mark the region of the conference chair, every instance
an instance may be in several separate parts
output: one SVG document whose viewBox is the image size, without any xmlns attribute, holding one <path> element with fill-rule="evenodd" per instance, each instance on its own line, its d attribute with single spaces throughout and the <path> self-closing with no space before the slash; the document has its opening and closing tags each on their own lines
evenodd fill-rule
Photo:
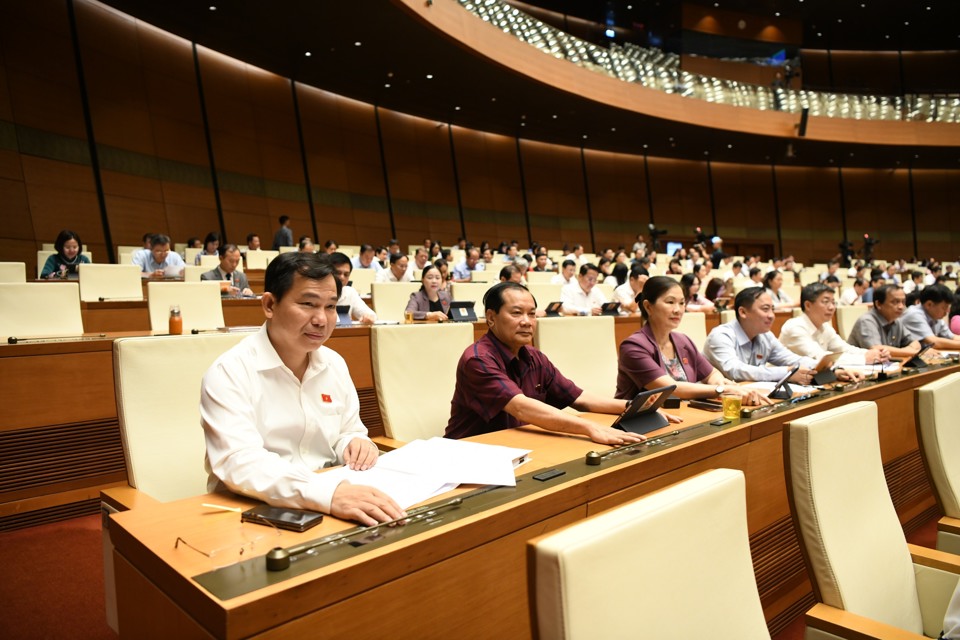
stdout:
<svg viewBox="0 0 960 640">
<path fill-rule="evenodd" d="M 802 287 L 796 284 L 792 285 L 782 284 L 782 291 L 788 295 L 793 300 L 795 304 L 800 304 L 801 291 Z"/>
<path fill-rule="evenodd" d="M 248 251 L 246 255 L 246 270 L 257 269 L 266 269 L 270 261 L 279 255 L 279 251 L 262 250 L 257 251 Z"/>
<path fill-rule="evenodd" d="M 801 287 L 819 281 L 819 275 L 821 271 L 816 266 L 805 268 L 800 274 L 800 283 Z M 827 267 L 823 266 L 823 271 L 825 271 Z"/>
<path fill-rule="evenodd" d="M 378 319 L 390 321 L 404 322 L 404 315 L 410 296 L 421 288 L 421 282 L 397 282 L 381 283 L 373 282 L 370 286 L 371 290 L 373 307 L 377 314 Z M 354 275 L 359 270 L 354 270 Z"/>
<path fill-rule="evenodd" d="M 406 442 L 443 435 L 450 416 L 450 401 L 455 390 L 457 364 L 464 351 L 474 340 L 473 324 L 469 323 L 431 323 L 412 325 L 382 325 L 371 328 L 370 348 L 377 397 L 387 437 Z M 425 375 L 415 375 L 416 363 L 429 362 Z"/>
<path fill-rule="evenodd" d="M 613 301 L 615 298 L 614 294 L 615 286 L 604 281 L 595 285 L 601 292 L 607 301 Z M 611 278 L 612 281 L 615 282 L 615 280 Z"/>
<path fill-rule="evenodd" d="M 528 283 L 527 288 L 536 300 L 538 309 L 545 309 L 548 304 L 552 302 L 556 302 L 561 300 L 561 290 L 564 285 L 558 284 L 548 283 Z"/>
<path fill-rule="evenodd" d="M 184 249 L 184 251 L 181 255 L 187 265 L 194 265 L 195 263 L 196 256 L 202 252 L 203 248 L 189 247 Z"/>
<path fill-rule="evenodd" d="M 918 388 L 916 400 L 916 420 L 921 452 L 929 480 L 944 516 L 938 523 L 937 549 L 960 555 L 960 430 L 957 423 L 957 417 L 960 413 L 960 373 L 955 373 Z"/>
<path fill-rule="evenodd" d="M 747 523 L 744 473 L 738 470 L 715 469 L 528 542 L 528 573 L 530 577 L 532 618 L 539 638 L 571 640 L 603 638 L 632 638 L 656 640 L 689 636 L 731 640 L 769 639 L 750 553 Z"/>
<path fill-rule="evenodd" d="M 362 269 L 354 268 L 351 273 L 350 279 L 352 287 L 357 291 L 360 296 L 371 296 L 371 286 L 375 279 L 376 275 L 376 270 L 372 269 Z"/>
<path fill-rule="evenodd" d="M 55 247 L 55 243 L 42 243 L 42 245 L 41 249 L 45 251 L 50 251 L 54 252 L 56 251 Z"/>
<path fill-rule="evenodd" d="M 201 255 L 200 260 L 200 266 L 204 267 L 208 271 L 218 267 L 220 263 L 220 259 L 218 255 Z M 193 259 L 187 263 L 190 264 L 194 264 Z"/>
<path fill-rule="evenodd" d="M 699 351 L 702 351 L 707 338 L 706 323 L 706 314 L 699 312 L 692 312 L 688 313 L 684 313 L 677 330 L 691 338 Z"/>
<path fill-rule="evenodd" d="M 142 245 L 117 245 L 117 255 L 124 254 L 122 253 L 130 254 L 134 253 L 144 248 Z"/>
<path fill-rule="evenodd" d="M 299 250 L 300 249 L 296 246 L 283 246 L 279 247 L 279 253 L 286 253 L 295 252 Z"/>
<path fill-rule="evenodd" d="M 550 284 L 553 277 L 557 275 L 555 272 L 546 271 L 540 272 L 528 270 L 526 274 L 526 278 L 528 285 L 539 284 Z"/>
<path fill-rule="evenodd" d="M 11 337 L 52 337 L 79 336 L 83 334 L 83 327 L 80 306 L 79 287 L 77 282 L 60 282 L 56 283 L 0 283 L 0 339 Z"/>
<path fill-rule="evenodd" d="M 26 264 L 22 262 L 0 262 L 0 283 L 26 283 Z"/>
<path fill-rule="evenodd" d="M 783 444 L 787 493 L 795 528 L 818 604 L 807 612 L 808 638 L 861 637 L 936 637 L 942 627 L 946 607 L 960 576 L 960 557 L 907 544 L 886 483 L 880 451 L 876 403 L 857 402 L 800 418 L 785 425 Z"/>
<path fill-rule="evenodd" d="M 182 318 L 183 332 L 188 333 L 194 329 L 203 331 L 224 327 L 224 322 L 219 281 L 202 281 L 197 283 L 189 282 L 148 282 L 148 309 L 152 331 L 159 334 L 167 333 L 171 305 L 179 305 Z"/>
<path fill-rule="evenodd" d="M 726 309 L 720 312 L 720 323 L 723 324 L 732 321 L 736 319 L 736 311 L 733 309 Z"/>
<path fill-rule="evenodd" d="M 52 255 L 58 253 L 54 250 L 41 250 L 37 252 L 37 266 L 36 277 L 39 278 L 47 259 Z M 83 251 L 82 255 L 87 257 L 90 262 L 93 263 L 92 253 L 88 251 Z"/>
<path fill-rule="evenodd" d="M 471 282 L 467 283 L 451 283 L 451 296 L 454 300 L 461 301 L 473 301 L 475 310 L 478 320 L 485 317 L 485 307 L 483 302 L 484 296 L 488 290 L 499 282 Z"/>
<path fill-rule="evenodd" d="M 614 318 L 610 316 L 590 316 L 584 317 L 543 318 L 538 320 L 534 336 L 534 343 L 564 375 L 581 388 L 608 398 L 614 397 L 618 368 L 617 344 L 615 338 Z"/>
<path fill-rule="evenodd" d="M 117 260 L 115 264 L 122 265 L 128 265 L 132 264 L 133 252 L 122 252 L 117 255 Z"/>
<path fill-rule="evenodd" d="M 205 444 L 199 421 L 200 386 L 203 375 L 216 358 L 250 334 L 242 332 L 212 334 L 123 338 L 115 340 L 113 346 L 114 374 L 119 423 L 129 485 L 137 491 L 127 494 L 108 491 L 112 502 L 100 502 L 104 516 L 134 507 L 137 501 L 171 501 L 206 493 L 208 477 L 204 466 Z M 109 518 L 105 517 L 102 532 L 104 571 L 105 606 L 108 625 L 118 632 L 112 543 Z"/>
<path fill-rule="evenodd" d="M 857 304 L 855 305 L 845 305 L 836 307 L 836 316 L 838 333 L 845 341 L 849 336 L 851 331 L 858 318 L 870 310 L 870 305 Z"/>
<path fill-rule="evenodd" d="M 338 245 L 338 251 L 346 255 L 351 258 L 352 258 L 360 254 L 360 245 Z M 413 255 L 414 251 L 410 251 L 410 255 Z"/>
<path fill-rule="evenodd" d="M 499 274 L 492 271 L 484 269 L 485 270 L 471 271 L 471 282 L 478 283 L 495 283 L 499 281 Z M 529 282 L 529 275 L 533 272 L 527 271 L 528 280 Z"/>
<path fill-rule="evenodd" d="M 143 300 L 143 292 L 140 268 L 136 265 L 108 264 L 82 264 L 78 266 L 80 300 L 84 302 L 94 302 L 102 300 Z"/>
<path fill-rule="evenodd" d="M 183 277 L 183 281 L 187 283 L 192 283 L 201 282 L 201 275 L 206 272 L 211 270 L 208 267 L 189 264 L 184 267 Z"/>
</svg>

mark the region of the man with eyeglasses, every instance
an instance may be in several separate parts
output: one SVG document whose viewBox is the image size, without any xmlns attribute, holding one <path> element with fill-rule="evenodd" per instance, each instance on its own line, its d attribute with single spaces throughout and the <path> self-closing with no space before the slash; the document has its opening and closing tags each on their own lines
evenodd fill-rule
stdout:
<svg viewBox="0 0 960 640">
<path fill-rule="evenodd" d="M 800 384 L 811 384 L 818 360 L 794 354 L 776 339 L 770 331 L 775 317 L 773 302 L 770 295 L 761 287 L 752 287 L 743 290 L 736 296 L 734 304 L 735 319 L 717 327 L 710 332 L 704 347 L 704 354 L 711 363 L 725 374 L 727 378 L 739 381 L 777 381 L 787 374 L 790 368 L 798 364 L 800 368 L 790 377 L 790 381 Z"/>
<path fill-rule="evenodd" d="M 901 320 L 905 307 L 905 295 L 898 284 L 878 286 L 873 293 L 872 308 L 855 322 L 847 341 L 854 346 L 869 349 L 879 345 L 886 346 L 891 357 L 896 358 L 904 358 L 914 356 L 920 350 L 920 343 L 912 338 L 905 328 Z"/>
</svg>

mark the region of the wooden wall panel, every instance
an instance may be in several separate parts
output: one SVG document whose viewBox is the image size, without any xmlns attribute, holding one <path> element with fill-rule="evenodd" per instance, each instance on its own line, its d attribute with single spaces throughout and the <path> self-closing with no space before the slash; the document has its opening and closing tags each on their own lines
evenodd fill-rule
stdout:
<svg viewBox="0 0 960 640">
<path fill-rule="evenodd" d="M 712 228 L 709 189 L 706 167 L 704 162 L 656 158 L 651 157 L 648 161 L 650 176 L 651 193 L 653 204 L 652 216 L 658 228 L 669 231 L 661 240 L 683 241 L 688 247 L 695 235 L 695 228 L 700 225 L 708 234 Z"/>
<path fill-rule="evenodd" d="M 956 260 L 960 252 L 960 170 L 913 170 L 914 204 L 916 212 L 917 232 L 920 257 L 936 257 L 942 260 Z"/>
<path fill-rule="evenodd" d="M 956 78 L 960 77 L 960 51 L 928 51 L 902 52 L 902 65 L 904 80 L 904 92 L 909 93 L 956 93 Z"/>
<path fill-rule="evenodd" d="M 839 186 L 837 170 L 832 168 L 776 167 L 776 173 L 781 220 L 783 250 L 784 254 L 792 254 L 805 263 L 827 261 L 839 252 L 838 245 L 843 239 Z"/>
<path fill-rule="evenodd" d="M 901 94 L 899 56 L 897 52 L 869 52 L 832 50 L 830 54 L 834 86 L 850 92 L 872 93 L 891 96 Z"/>
<path fill-rule="evenodd" d="M 453 245 L 462 232 L 448 125 L 380 108 L 382 142 L 386 164 L 397 239 L 401 246 L 419 243 L 427 236 L 445 247 Z M 375 240 L 385 245 L 388 236 Z"/>
<path fill-rule="evenodd" d="M 722 163 L 711 163 L 711 169 L 718 233 L 724 240 L 725 250 L 732 255 L 742 255 L 748 250 L 754 250 L 761 245 L 769 248 L 765 251 L 770 255 L 779 254 L 772 170 L 768 165 L 749 165 Z"/>
<path fill-rule="evenodd" d="M 629 252 L 638 233 L 646 233 L 650 219 L 643 156 L 587 150 L 585 154 L 586 169 L 595 239 L 598 251 L 623 247 Z"/>
<path fill-rule="evenodd" d="M 549 248 L 561 248 L 566 245 L 582 244 L 586 252 L 592 252 L 596 249 L 591 241 L 587 213 L 587 204 L 580 149 L 525 140 L 521 140 L 521 152 L 526 189 L 532 239 Z"/>
<path fill-rule="evenodd" d="M 859 169 L 843 168 L 844 196 L 848 236 L 858 249 L 862 245 L 864 233 L 868 233 L 874 238 L 880 240 L 880 244 L 875 246 L 874 253 L 877 257 L 910 259 L 914 253 L 912 226 L 910 209 L 908 175 L 906 170 L 878 169 Z"/>
<path fill-rule="evenodd" d="M 479 246 L 485 240 L 495 247 L 502 241 L 516 241 L 523 245 L 528 244 L 528 237 L 518 156 L 515 138 L 457 127 L 453 127 L 453 132 L 464 217 L 468 240 Z"/>
</svg>

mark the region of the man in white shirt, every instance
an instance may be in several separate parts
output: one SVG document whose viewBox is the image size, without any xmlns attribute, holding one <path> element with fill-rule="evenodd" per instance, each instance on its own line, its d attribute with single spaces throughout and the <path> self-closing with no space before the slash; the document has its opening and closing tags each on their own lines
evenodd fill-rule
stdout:
<svg viewBox="0 0 960 640">
<path fill-rule="evenodd" d="M 584 251 L 581 244 L 575 244 L 571 250 L 571 253 L 565 256 L 564 260 L 573 260 L 577 265 L 582 265 L 584 261 L 583 255 Z"/>
<path fill-rule="evenodd" d="M 904 294 L 908 295 L 924 287 L 924 277 L 923 272 L 916 270 L 909 271 L 909 278 L 906 278 L 902 286 Z"/>
<path fill-rule="evenodd" d="M 565 286 L 576 282 L 576 278 L 575 276 L 577 268 L 576 263 L 572 260 L 567 259 L 563 261 L 560 272 L 551 278 L 551 284 L 560 284 Z"/>
<path fill-rule="evenodd" d="M 267 320 L 256 335 L 250 336 L 218 358 L 202 378 L 200 411 L 206 442 L 210 491 L 225 486 L 233 491 L 278 506 L 312 509 L 369 525 L 405 517 L 404 511 L 387 495 L 374 488 L 333 479 L 317 470 L 340 463 L 364 471 L 376 465 L 378 451 L 359 418 L 359 399 L 342 356 L 323 346 L 336 327 L 336 305 L 341 288 L 328 259 L 312 253 L 290 252 L 272 260 L 266 272 L 262 307 Z"/>
<path fill-rule="evenodd" d="M 860 365 L 888 361 L 890 356 L 889 351 L 884 345 L 877 345 L 868 350 L 853 346 L 843 340 L 832 327 L 831 321 L 836 309 L 833 290 L 823 283 L 812 283 L 803 287 L 800 300 L 803 314 L 789 319 L 783 325 L 779 338 L 781 343 L 796 354 L 819 360 L 829 354 L 843 353 L 838 364 L 855 364 Z M 838 373 L 838 377 L 858 381 L 860 377 L 856 372 Z"/>
<path fill-rule="evenodd" d="M 601 315 L 601 305 L 607 301 L 603 294 L 596 286 L 600 270 L 594 265 L 589 263 L 581 266 L 576 282 L 565 286 L 561 290 L 562 311 L 566 314 L 583 316 L 590 315 Z"/>
<path fill-rule="evenodd" d="M 749 276 L 744 272 L 742 263 L 738 260 L 731 263 L 731 269 L 723 273 L 722 280 L 725 282 L 732 279 L 745 279 Z"/>
<path fill-rule="evenodd" d="M 365 303 L 357 290 L 349 284 L 352 271 L 352 264 L 349 258 L 344 253 L 336 252 L 329 255 L 335 274 L 342 284 L 341 294 L 337 303 L 338 306 L 349 306 L 351 318 L 364 324 L 374 324 L 377 319 L 376 313 Z"/>
<path fill-rule="evenodd" d="M 389 258 L 389 268 L 381 270 L 375 275 L 375 282 L 381 283 L 398 282 L 412 282 L 412 271 L 408 271 L 408 266 L 409 260 L 406 255 L 398 253 L 392 253 Z"/>
<path fill-rule="evenodd" d="M 861 278 L 856 278 L 852 286 L 844 291 L 841 295 L 839 301 L 839 305 L 845 306 L 849 306 L 863 303 L 862 295 L 867 288 L 867 284 L 865 280 Z"/>
<path fill-rule="evenodd" d="M 631 269 L 628 280 L 623 284 L 618 286 L 614 291 L 614 295 L 615 301 L 619 302 L 621 311 L 627 313 L 633 313 L 639 311 L 639 306 L 636 300 L 637 295 L 643 290 L 644 285 L 649 277 L 649 275 L 645 268 L 639 265 L 635 265 Z"/>
</svg>

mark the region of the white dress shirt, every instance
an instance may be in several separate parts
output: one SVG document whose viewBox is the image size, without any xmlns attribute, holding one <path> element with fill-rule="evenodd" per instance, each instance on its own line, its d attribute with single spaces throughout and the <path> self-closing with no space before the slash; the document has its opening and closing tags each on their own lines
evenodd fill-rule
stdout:
<svg viewBox="0 0 960 640">
<path fill-rule="evenodd" d="M 315 470 L 342 463 L 344 451 L 351 440 L 358 437 L 366 439 L 367 430 L 360 420 L 358 396 L 343 358 L 325 346 L 309 354 L 309 363 L 302 382 L 284 365 L 269 339 L 265 323 L 259 332 L 245 339 L 218 358 L 204 376 L 201 389 L 200 415 L 206 441 L 206 465 L 209 473 L 208 490 L 216 490 L 224 485 L 232 491 L 261 500 L 275 506 L 297 507 L 328 512 L 339 481 L 327 480 L 325 474 L 316 474 Z"/>
<path fill-rule="evenodd" d="M 412 270 L 407 270 L 399 280 L 390 268 L 378 270 L 374 281 L 378 283 L 401 282 L 412 282 L 413 278 Z"/>
<path fill-rule="evenodd" d="M 839 299 L 838 305 L 848 306 L 856 304 L 860 304 L 863 302 L 862 295 L 858 295 L 856 291 L 853 287 L 850 287 L 844 290 Z"/>
<path fill-rule="evenodd" d="M 551 284 L 559 284 L 565 286 L 570 284 L 574 284 L 578 282 L 576 276 L 572 276 L 569 280 L 564 277 L 561 272 L 551 278 Z"/>
<path fill-rule="evenodd" d="M 375 321 L 378 318 L 375 312 L 367 306 L 356 289 L 348 285 L 342 287 L 341 295 L 338 301 L 338 306 L 349 306 L 352 320 L 360 320 L 367 316 L 372 316 Z"/>
<path fill-rule="evenodd" d="M 616 301 L 621 303 L 621 305 L 632 303 L 636 300 L 637 293 L 633 291 L 633 289 L 629 281 L 615 288 L 614 292 Z"/>
<path fill-rule="evenodd" d="M 839 359 L 839 364 L 864 364 L 866 350 L 849 344 L 840 337 L 829 322 L 818 328 L 805 313 L 799 316 L 791 318 L 784 323 L 779 338 L 781 343 L 796 354 L 819 360 L 827 354 L 838 353 L 845 354 Z"/>
<path fill-rule="evenodd" d="M 729 378 L 735 380 L 777 381 L 788 373 L 789 369 L 798 363 L 807 368 L 814 368 L 819 360 L 796 355 L 785 347 L 769 332 L 758 335 L 751 340 L 743 330 L 738 320 L 732 320 L 713 329 L 708 336 L 703 351 L 709 361 Z"/>
<path fill-rule="evenodd" d="M 565 286 L 561 289 L 561 301 L 563 304 L 562 308 L 564 313 L 586 315 L 592 315 L 592 308 L 599 307 L 607 301 L 601 290 L 595 286 L 591 289 L 589 293 L 584 292 L 580 285 L 578 280 L 574 279 L 574 282 Z"/>
</svg>

